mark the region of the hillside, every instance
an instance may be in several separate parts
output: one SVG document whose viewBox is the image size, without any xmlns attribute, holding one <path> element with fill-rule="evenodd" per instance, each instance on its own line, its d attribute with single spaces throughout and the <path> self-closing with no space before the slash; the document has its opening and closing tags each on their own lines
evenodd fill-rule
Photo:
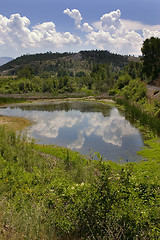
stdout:
<svg viewBox="0 0 160 240">
<path fill-rule="evenodd" d="M 78 53 L 53 53 L 51 52 L 43 53 L 28 55 L 24 55 L 15 59 L 8 63 L 3 65 L 4 66 L 0 66 L 0 74 L 3 75 L 16 75 L 18 70 L 23 68 L 28 65 L 32 67 L 33 68 L 36 75 L 41 73 L 45 71 L 49 72 L 54 75 L 58 73 L 59 70 L 63 69 L 74 73 L 82 71 L 86 73 L 90 72 L 94 64 L 95 65 L 101 63 L 106 63 L 113 66 L 115 70 L 118 70 L 122 68 L 126 65 L 128 64 L 129 60 L 128 56 L 124 56 L 116 54 L 111 53 L 107 51 L 99 51 L 95 50 L 97 51 L 81 51 Z"/>
</svg>

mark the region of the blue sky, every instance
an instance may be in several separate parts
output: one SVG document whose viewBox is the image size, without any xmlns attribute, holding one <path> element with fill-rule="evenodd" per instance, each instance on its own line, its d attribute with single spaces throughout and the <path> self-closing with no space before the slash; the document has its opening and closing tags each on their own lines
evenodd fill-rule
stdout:
<svg viewBox="0 0 160 240">
<path fill-rule="evenodd" d="M 0 56 L 7 56 L 16 57 L 28 53 L 33 53 L 50 51 L 55 52 L 57 51 L 62 52 L 66 51 L 77 52 L 86 49 L 103 49 L 122 54 L 138 55 L 142 53 L 140 50 L 144 40 L 152 36 L 156 37 L 160 37 L 160 0 L 114 0 L 110 1 L 106 0 L 80 0 L 82 1 L 74 0 L 1 0 L 0 15 Z"/>
</svg>

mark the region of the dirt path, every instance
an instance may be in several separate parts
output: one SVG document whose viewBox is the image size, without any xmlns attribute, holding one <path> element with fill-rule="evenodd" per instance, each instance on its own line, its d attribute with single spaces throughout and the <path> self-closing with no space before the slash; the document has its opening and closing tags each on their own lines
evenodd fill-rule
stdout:
<svg viewBox="0 0 160 240">
<path fill-rule="evenodd" d="M 148 98 L 152 101 L 154 101 L 154 99 L 156 99 L 160 101 L 160 87 L 149 85 L 145 86 L 147 87 L 147 94 Z"/>
</svg>

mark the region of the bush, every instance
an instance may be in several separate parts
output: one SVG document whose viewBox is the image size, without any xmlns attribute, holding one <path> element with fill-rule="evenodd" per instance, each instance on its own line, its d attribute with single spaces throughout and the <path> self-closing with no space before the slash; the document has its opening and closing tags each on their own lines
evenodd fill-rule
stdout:
<svg viewBox="0 0 160 240">
<path fill-rule="evenodd" d="M 117 88 L 120 89 L 124 88 L 127 84 L 128 85 L 131 80 L 131 77 L 127 74 L 120 76 L 117 82 Z"/>
</svg>

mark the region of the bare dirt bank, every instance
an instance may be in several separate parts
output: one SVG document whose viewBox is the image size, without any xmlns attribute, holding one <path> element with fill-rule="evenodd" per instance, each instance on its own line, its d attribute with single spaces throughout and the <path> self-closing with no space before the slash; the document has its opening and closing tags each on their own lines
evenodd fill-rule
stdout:
<svg viewBox="0 0 160 240">
<path fill-rule="evenodd" d="M 31 121 L 30 121 L 27 119 L 19 117 L 15 117 L 3 116 L 0 115 L 0 126 L 5 125 L 6 125 L 12 129 L 17 130 L 22 130 L 32 124 Z"/>
</svg>

